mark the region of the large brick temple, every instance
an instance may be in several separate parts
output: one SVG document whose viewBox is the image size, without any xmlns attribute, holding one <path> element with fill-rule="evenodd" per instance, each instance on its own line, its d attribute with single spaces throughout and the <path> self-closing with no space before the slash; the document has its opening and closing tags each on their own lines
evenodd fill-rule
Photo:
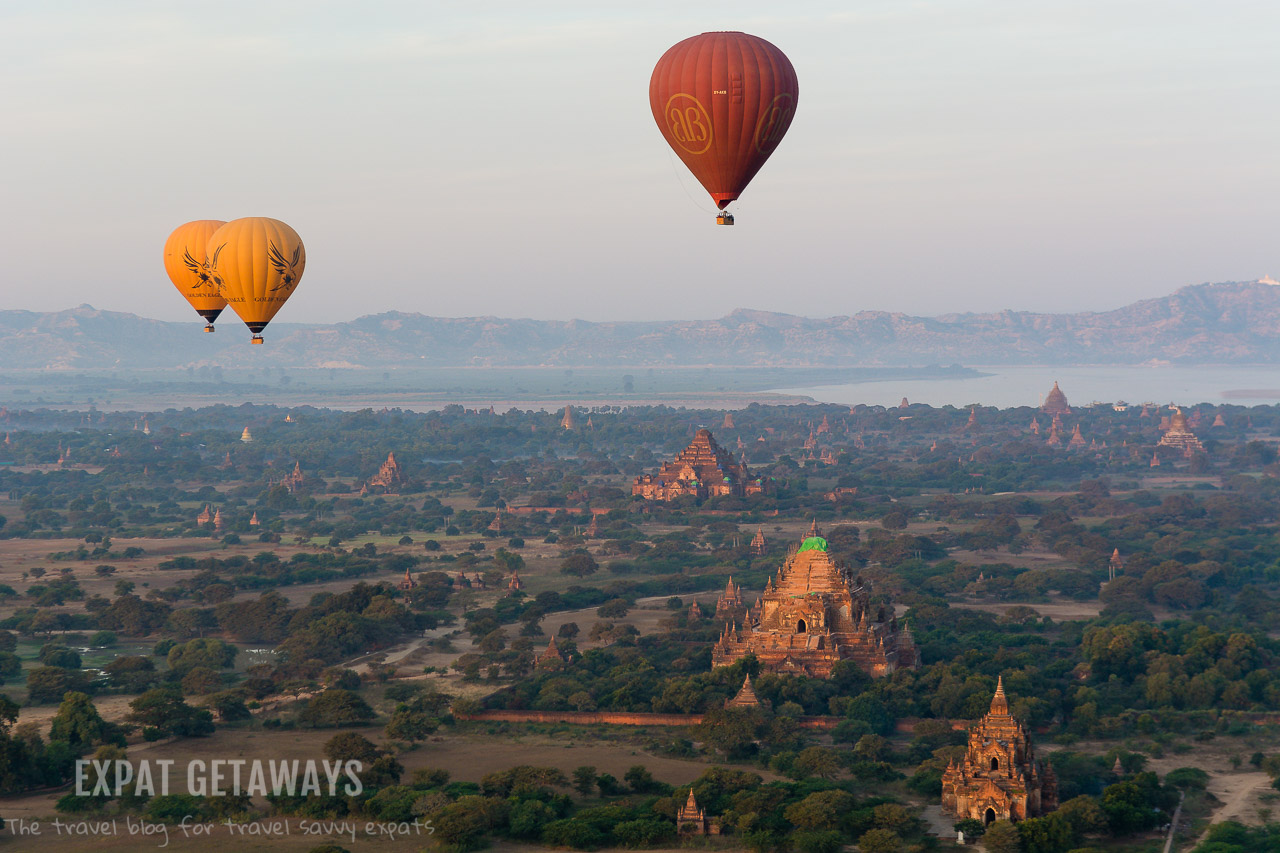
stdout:
<svg viewBox="0 0 1280 853">
<path fill-rule="evenodd" d="M 748 612 L 744 626 L 727 625 L 713 650 L 713 666 L 729 665 L 751 653 L 769 670 L 829 678 L 837 661 L 850 660 L 872 676 L 882 676 L 901 668 L 915 668 L 918 664 L 916 647 L 909 629 L 898 623 L 891 604 L 872 605 L 870 585 L 852 577 L 847 569 L 838 565 L 827 552 L 827 542 L 814 530 L 787 559 L 775 577 L 769 580 L 763 594 Z"/>
<path fill-rule="evenodd" d="M 702 499 L 724 496 L 742 497 L 770 492 L 770 483 L 766 478 L 752 477 L 744 461 L 735 461 L 732 455 L 717 443 L 709 430 L 702 429 L 697 432 L 693 441 L 671 461 L 664 463 L 656 475 L 648 474 L 639 476 L 634 480 L 632 494 L 650 500 L 664 501 L 686 496 Z"/>
<path fill-rule="evenodd" d="M 989 824 L 997 820 L 1018 820 L 1042 815 L 1058 807 L 1057 779 L 1052 768 L 1036 760 L 1030 737 L 1017 719 L 1010 714 L 1001 677 L 988 714 L 969 728 L 967 754 L 960 763 L 951 762 L 942 777 L 942 810 L 961 819 L 970 818 Z"/>
</svg>

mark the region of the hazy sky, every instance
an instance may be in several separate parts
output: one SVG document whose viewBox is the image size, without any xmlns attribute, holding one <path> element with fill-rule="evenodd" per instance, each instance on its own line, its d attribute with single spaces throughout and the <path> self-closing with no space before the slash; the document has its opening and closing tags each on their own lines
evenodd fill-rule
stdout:
<svg viewBox="0 0 1280 853">
<path fill-rule="evenodd" d="M 821 316 L 876 309 L 932 314 L 953 310 L 1101 310 L 1198 282 L 1280 276 L 1280 3 L 1074 0 L 1067 2 L 606 2 L 60 2 L 0 0 L 0 308 L 55 310 L 83 304 L 165 318 L 195 319 L 162 272 L 161 245 L 171 228 L 189 219 L 271 215 L 293 224 L 308 246 L 306 276 L 278 321 L 334 321 L 381 311 L 600 319 L 714 317 L 740 306 Z M 788 136 L 736 205 L 737 227 L 715 227 L 711 202 L 666 146 L 650 116 L 646 86 L 655 61 L 676 40 L 712 29 L 739 29 L 767 38 L 790 56 L 800 80 L 800 104 Z"/>
</svg>

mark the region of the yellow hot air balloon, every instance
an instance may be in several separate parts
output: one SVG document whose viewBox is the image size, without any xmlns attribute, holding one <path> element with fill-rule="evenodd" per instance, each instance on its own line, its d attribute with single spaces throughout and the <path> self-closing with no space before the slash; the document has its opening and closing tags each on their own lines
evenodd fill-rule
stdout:
<svg viewBox="0 0 1280 853">
<path fill-rule="evenodd" d="M 228 222 L 210 236 L 207 247 L 213 278 L 225 300 L 253 333 L 251 344 L 264 343 L 260 333 L 292 294 L 301 278 L 306 262 L 305 249 L 299 235 L 286 223 L 266 217 L 247 217 Z"/>
<path fill-rule="evenodd" d="M 212 278 L 206 248 L 210 236 L 226 222 L 219 220 L 196 220 L 180 226 L 172 232 L 165 242 L 164 253 L 165 269 L 175 287 L 207 323 L 204 332 L 214 332 L 214 322 L 227 303 Z"/>
</svg>

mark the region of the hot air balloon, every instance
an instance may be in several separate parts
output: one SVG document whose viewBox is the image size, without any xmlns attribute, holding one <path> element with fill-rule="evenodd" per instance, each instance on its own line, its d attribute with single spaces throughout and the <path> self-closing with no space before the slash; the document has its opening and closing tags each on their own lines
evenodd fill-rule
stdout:
<svg viewBox="0 0 1280 853">
<path fill-rule="evenodd" d="M 227 303 L 222 297 L 210 274 L 210 266 L 206 253 L 208 238 L 226 222 L 219 220 L 196 220 L 180 226 L 172 232 L 165 242 L 164 253 L 164 263 L 166 271 L 175 287 L 207 323 L 204 332 L 211 333 L 215 331 L 213 324 Z"/>
<path fill-rule="evenodd" d="M 798 100 L 798 81 L 793 67 L 781 50 L 762 38 L 739 32 L 709 32 L 683 40 L 667 50 L 655 66 L 650 83 L 650 100 L 653 116 L 666 141 L 713 198 L 721 212 L 717 217 L 718 224 L 733 225 L 733 216 L 723 209 L 738 197 L 773 152 L 791 124 Z"/>
<path fill-rule="evenodd" d="M 253 332 L 251 344 L 263 344 L 261 332 L 295 290 L 305 268 L 305 250 L 299 235 L 286 223 L 266 217 L 250 217 L 229 221 L 210 236 L 207 246 L 212 276 L 226 302 Z"/>
</svg>

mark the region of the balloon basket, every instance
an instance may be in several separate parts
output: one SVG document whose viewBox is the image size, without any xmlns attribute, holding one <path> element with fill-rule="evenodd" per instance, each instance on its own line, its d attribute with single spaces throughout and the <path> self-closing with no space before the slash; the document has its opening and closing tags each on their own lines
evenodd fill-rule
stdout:
<svg viewBox="0 0 1280 853">
<path fill-rule="evenodd" d="M 725 212 L 727 213 L 721 213 L 716 216 L 716 225 L 725 225 L 730 226 L 734 225 L 734 218 L 733 214 Z"/>
<path fill-rule="evenodd" d="M 213 333 L 216 331 L 214 325 L 211 323 L 205 326 L 203 330 L 206 333 Z"/>
<path fill-rule="evenodd" d="M 263 336 L 254 334 L 251 339 L 251 345 L 262 345 L 264 342 Z"/>
</svg>

